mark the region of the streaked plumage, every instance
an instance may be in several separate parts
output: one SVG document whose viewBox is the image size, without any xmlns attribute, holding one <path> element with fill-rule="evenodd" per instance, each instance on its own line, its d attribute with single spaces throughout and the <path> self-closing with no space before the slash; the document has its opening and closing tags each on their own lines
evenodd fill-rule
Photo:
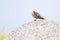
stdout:
<svg viewBox="0 0 60 40">
<path fill-rule="evenodd" d="M 34 11 L 33 10 L 32 15 L 33 17 L 37 19 L 43 19 L 45 18 L 41 17 L 39 13 Z"/>
</svg>

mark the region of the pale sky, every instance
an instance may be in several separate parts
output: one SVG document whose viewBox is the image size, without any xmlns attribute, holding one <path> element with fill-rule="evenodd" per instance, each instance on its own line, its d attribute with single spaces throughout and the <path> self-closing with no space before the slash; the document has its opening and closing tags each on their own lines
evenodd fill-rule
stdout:
<svg viewBox="0 0 60 40">
<path fill-rule="evenodd" d="M 48 20 L 52 20 L 58 22 L 60 22 L 60 10 L 59 12 L 60 8 L 60 0 L 0 0 L 0 30 L 4 30 L 3 29 L 6 31 L 9 31 L 17 27 L 22 25 L 23 24 L 34 20 L 34 19 L 31 15 L 33 10 L 34 12 L 34 10 L 40 13 L 44 18 Z"/>
</svg>

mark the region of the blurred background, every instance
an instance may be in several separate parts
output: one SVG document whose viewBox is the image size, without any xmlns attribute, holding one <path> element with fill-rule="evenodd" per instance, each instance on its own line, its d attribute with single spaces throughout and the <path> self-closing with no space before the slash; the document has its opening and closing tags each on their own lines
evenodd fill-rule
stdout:
<svg viewBox="0 0 60 40">
<path fill-rule="evenodd" d="M 3 32 L 9 32 L 17 27 L 21 26 L 23 24 L 34 20 L 35 19 L 31 16 L 32 12 L 32 11 L 36 11 L 40 13 L 42 16 L 48 20 L 53 20 L 57 22 L 60 22 L 60 10 L 59 12 L 60 8 L 60 0 L 0 0 L 0 33 Z"/>
</svg>

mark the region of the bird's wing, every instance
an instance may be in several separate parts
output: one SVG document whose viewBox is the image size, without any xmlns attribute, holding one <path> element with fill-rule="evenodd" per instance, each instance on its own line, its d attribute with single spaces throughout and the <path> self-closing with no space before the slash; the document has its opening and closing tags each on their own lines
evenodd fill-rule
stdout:
<svg viewBox="0 0 60 40">
<path fill-rule="evenodd" d="M 37 16 L 40 16 L 39 12 L 38 14 L 37 12 Z"/>
</svg>

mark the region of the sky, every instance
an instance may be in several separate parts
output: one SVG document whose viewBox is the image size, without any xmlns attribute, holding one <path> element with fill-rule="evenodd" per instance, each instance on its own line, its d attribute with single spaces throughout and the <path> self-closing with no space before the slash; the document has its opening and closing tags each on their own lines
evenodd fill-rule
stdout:
<svg viewBox="0 0 60 40">
<path fill-rule="evenodd" d="M 21 26 L 21 25 L 29 22 L 34 20 L 34 19 L 31 14 L 32 14 L 32 11 L 38 11 L 36 12 L 40 13 L 41 17 L 42 16 L 47 20 L 52 20 L 58 22 L 60 22 L 60 10 L 59 12 L 60 8 L 60 0 L 0 0 L 0 30 L 3 31 L 9 31 L 16 28 L 17 27 Z"/>
</svg>

